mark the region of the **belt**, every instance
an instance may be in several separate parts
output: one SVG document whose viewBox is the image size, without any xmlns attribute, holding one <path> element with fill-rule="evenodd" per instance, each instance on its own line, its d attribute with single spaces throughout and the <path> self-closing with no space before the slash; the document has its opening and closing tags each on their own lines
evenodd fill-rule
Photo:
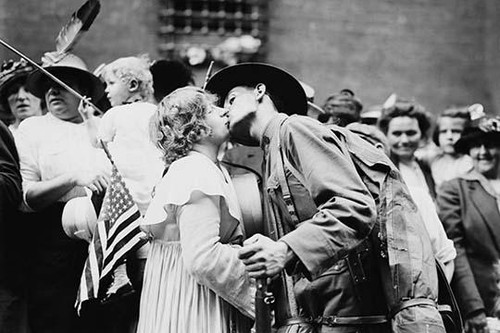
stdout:
<svg viewBox="0 0 500 333">
<path fill-rule="evenodd" d="M 331 316 L 312 318 L 290 318 L 285 321 L 282 326 L 289 326 L 299 324 L 324 325 L 332 327 L 336 326 L 349 325 L 376 325 L 389 323 L 386 315 L 371 315 L 369 316 Z"/>
<path fill-rule="evenodd" d="M 383 315 L 373 315 L 369 316 L 350 316 L 346 317 L 336 316 L 320 317 L 314 320 L 316 323 L 320 325 L 332 326 L 347 325 L 375 325 L 388 323 L 387 316 Z"/>
<path fill-rule="evenodd" d="M 401 302 L 393 308 L 391 310 L 390 314 L 391 318 L 393 317 L 399 312 L 407 308 L 416 306 L 425 305 L 437 308 L 437 305 L 435 301 L 431 299 L 425 298 L 413 298 L 415 299 L 411 299 L 405 300 Z"/>
</svg>

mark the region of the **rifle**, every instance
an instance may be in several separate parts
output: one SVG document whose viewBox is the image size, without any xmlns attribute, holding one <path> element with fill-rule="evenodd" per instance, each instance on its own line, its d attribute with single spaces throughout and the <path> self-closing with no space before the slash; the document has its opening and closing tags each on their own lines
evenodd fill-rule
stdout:
<svg viewBox="0 0 500 333">
<path fill-rule="evenodd" d="M 257 280 L 256 305 L 256 333 L 267 333 L 271 332 L 271 304 L 274 308 L 275 324 L 279 326 L 286 320 L 290 318 L 297 317 L 298 313 L 293 290 L 293 280 L 282 271 L 278 277 L 273 280 L 271 286 L 268 286 L 267 279 L 261 279 Z M 276 241 L 285 234 L 283 227 L 277 219 L 271 207 L 269 206 L 270 202 L 266 187 L 267 178 L 264 175 L 262 184 L 263 204 L 263 231 L 264 235 Z M 291 198 L 287 185 L 284 193 L 286 201 Z"/>
<path fill-rule="evenodd" d="M 275 302 L 274 295 L 270 292 L 268 288 L 267 279 L 256 279 L 256 286 L 255 305 L 256 323 L 255 325 L 256 329 L 256 333 L 271 333 L 272 329 L 271 310 L 270 306 Z"/>
</svg>

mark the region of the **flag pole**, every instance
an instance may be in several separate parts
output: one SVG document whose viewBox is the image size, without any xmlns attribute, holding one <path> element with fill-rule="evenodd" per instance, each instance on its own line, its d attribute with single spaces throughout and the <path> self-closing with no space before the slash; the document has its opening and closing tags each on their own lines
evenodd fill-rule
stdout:
<svg viewBox="0 0 500 333">
<path fill-rule="evenodd" d="M 52 74 L 44 68 L 31 59 L 9 44 L 0 38 L 0 43 L 8 49 L 27 61 L 50 78 L 76 97 L 81 100 L 83 100 L 96 110 L 101 116 L 104 112 L 101 110 L 86 98 L 79 93 L 61 80 Z"/>
<path fill-rule="evenodd" d="M 207 70 L 207 72 L 205 78 L 204 83 L 202 87 L 203 90 L 206 90 L 206 86 L 211 76 L 212 69 L 214 64 L 214 61 L 211 61 Z"/>
</svg>

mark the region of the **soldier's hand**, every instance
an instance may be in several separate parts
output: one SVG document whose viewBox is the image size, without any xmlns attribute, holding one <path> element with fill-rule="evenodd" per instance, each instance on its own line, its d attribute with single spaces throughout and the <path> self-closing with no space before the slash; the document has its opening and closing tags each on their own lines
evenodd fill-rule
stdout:
<svg viewBox="0 0 500 333">
<path fill-rule="evenodd" d="M 273 241 L 269 238 L 259 234 L 255 234 L 244 242 L 241 250 L 239 251 L 238 256 L 246 266 L 246 270 L 251 278 L 266 278 L 275 276 L 283 270 L 286 263 L 288 247 L 286 243 Z"/>
<path fill-rule="evenodd" d="M 487 321 L 486 316 L 484 312 L 482 312 L 469 318 L 465 320 L 465 331 L 468 333 L 489 333 L 489 330 L 487 326 Z"/>
</svg>

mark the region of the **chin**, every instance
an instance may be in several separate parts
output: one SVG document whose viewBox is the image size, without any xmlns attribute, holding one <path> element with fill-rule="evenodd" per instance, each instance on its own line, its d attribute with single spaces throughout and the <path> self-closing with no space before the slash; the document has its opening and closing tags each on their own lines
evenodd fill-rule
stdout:
<svg viewBox="0 0 500 333">
<path fill-rule="evenodd" d="M 230 139 L 235 142 L 246 146 L 259 146 L 260 142 L 257 140 L 251 137 L 249 133 L 237 130 L 231 129 L 230 132 Z"/>
</svg>

